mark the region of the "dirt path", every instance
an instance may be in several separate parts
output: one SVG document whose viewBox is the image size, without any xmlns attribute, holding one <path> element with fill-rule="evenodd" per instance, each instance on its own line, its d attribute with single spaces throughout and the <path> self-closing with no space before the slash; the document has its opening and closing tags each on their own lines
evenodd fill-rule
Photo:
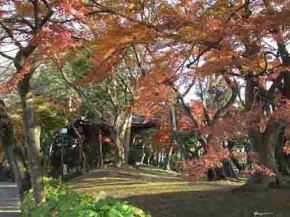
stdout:
<svg viewBox="0 0 290 217">
<path fill-rule="evenodd" d="M 107 195 L 123 199 L 139 207 L 152 214 L 153 217 L 251 217 L 255 216 L 276 217 L 290 217 L 290 189 L 274 190 L 262 193 L 234 193 L 230 190 L 243 183 L 225 181 L 219 182 L 208 182 L 190 183 L 183 180 L 179 174 L 143 168 L 139 170 L 134 169 L 122 170 L 96 170 L 85 176 L 72 180 L 70 183 L 73 189 L 90 194 L 102 194 L 103 191 Z"/>
<path fill-rule="evenodd" d="M 16 184 L 8 182 L 0 182 L 0 217 L 20 217 L 20 205 L 17 187 Z"/>
</svg>

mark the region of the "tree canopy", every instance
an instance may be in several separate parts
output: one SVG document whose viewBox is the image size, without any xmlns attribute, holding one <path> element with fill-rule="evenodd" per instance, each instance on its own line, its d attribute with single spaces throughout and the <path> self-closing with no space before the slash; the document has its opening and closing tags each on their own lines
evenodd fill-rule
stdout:
<svg viewBox="0 0 290 217">
<path fill-rule="evenodd" d="M 271 178 L 271 182 L 278 183 L 282 163 L 278 167 L 277 146 L 282 157 L 288 150 L 284 142 L 290 140 L 289 132 L 290 104 L 290 55 L 288 50 L 290 23 L 289 16 L 290 0 L 222 0 L 218 1 L 168 0 L 39 0 L 3 0 L 0 4 L 0 35 L 1 77 L 0 92 L 6 96 L 17 88 L 21 104 L 24 130 L 24 142 L 30 156 L 31 182 L 35 192 L 36 203 L 44 200 L 41 182 L 40 136 L 48 131 L 52 132 L 78 115 L 93 113 L 109 128 L 111 140 L 116 144 L 118 165 L 128 164 L 130 145 L 137 141 L 134 126 L 140 125 L 137 120 L 155 120 L 152 141 L 143 140 L 150 154 L 152 150 L 151 144 L 156 145 L 161 159 L 165 152 L 170 165 L 172 153 L 179 157 L 180 166 L 188 176 L 204 176 L 207 170 L 222 166 L 222 159 L 229 158 L 230 154 L 225 143 L 231 140 L 248 140 L 259 157 L 259 165 L 255 171 Z M 70 106 L 75 107 L 74 114 L 68 119 L 67 104 L 60 101 L 70 100 Z M 101 126 L 93 122 L 98 128 L 98 138 L 103 137 Z M 82 135 L 76 132 L 79 141 L 83 141 Z M 45 110 L 43 101 L 47 101 L 48 110 Z M 43 107 L 37 106 L 38 96 Z M 46 132 L 41 134 L 39 128 Z M 84 154 L 82 160 L 87 160 Z"/>
</svg>

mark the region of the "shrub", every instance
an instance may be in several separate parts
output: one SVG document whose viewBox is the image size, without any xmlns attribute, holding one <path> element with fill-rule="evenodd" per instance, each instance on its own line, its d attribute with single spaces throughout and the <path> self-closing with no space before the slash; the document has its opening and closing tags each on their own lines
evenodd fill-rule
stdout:
<svg viewBox="0 0 290 217">
<path fill-rule="evenodd" d="M 97 196 L 90 196 L 75 192 L 71 190 L 56 180 L 45 178 L 44 182 L 46 197 L 46 202 L 42 203 L 41 205 L 35 206 L 32 190 L 24 194 L 22 200 L 21 208 L 23 217 L 150 217 L 150 215 L 145 213 L 140 209 L 128 204 L 125 202 L 111 198 L 107 198 L 101 201 Z"/>
</svg>

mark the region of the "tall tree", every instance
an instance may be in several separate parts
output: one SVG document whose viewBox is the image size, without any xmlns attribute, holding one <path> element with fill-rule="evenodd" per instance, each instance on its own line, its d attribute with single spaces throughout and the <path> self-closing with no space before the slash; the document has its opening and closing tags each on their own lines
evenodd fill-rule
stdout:
<svg viewBox="0 0 290 217">
<path fill-rule="evenodd" d="M 55 56 L 59 61 L 59 55 L 66 49 L 74 45 L 71 31 L 62 22 L 68 21 L 74 18 L 82 16 L 81 6 L 81 2 L 76 1 L 72 7 L 67 1 L 58 1 L 54 2 L 43 0 L 24 1 L 10 0 L 0 2 L 0 8 L 0 35 L 2 47 L 0 55 L 9 62 L 6 66 L 8 68 L 13 64 L 16 73 L 7 81 L 7 77 L 2 79 L 1 91 L 6 92 L 10 90 L 17 84 L 22 106 L 24 135 L 28 153 L 31 178 L 36 203 L 41 203 L 45 199 L 41 176 L 42 172 L 40 162 L 40 129 L 35 118 L 35 113 L 33 109 L 33 101 L 34 97 L 32 91 L 31 82 L 32 74 L 40 62 L 44 60 L 49 56 Z M 72 12 L 74 7 L 78 7 L 78 14 L 74 16 Z"/>
<path fill-rule="evenodd" d="M 148 72 L 138 83 L 140 99 L 153 101 L 155 96 L 165 95 L 164 90 L 161 94 L 158 90 L 172 88 L 192 123 L 192 130 L 206 151 L 210 144 L 219 145 L 221 140 L 229 137 L 256 134 L 264 139 L 252 139 L 261 158 L 261 163 L 276 173 L 274 152 L 279 133 L 289 114 L 288 60 L 289 56 L 285 45 L 289 39 L 287 32 L 290 25 L 286 15 L 289 11 L 290 6 L 288 1 L 185 1 L 175 2 L 163 1 L 129 2 L 120 0 L 111 5 L 108 1 L 97 3 L 96 8 L 104 8 L 110 16 L 104 26 L 105 30 L 99 37 L 96 54 L 102 61 L 102 66 L 107 66 L 103 72 L 107 72 L 111 68 L 105 63 L 117 64 L 127 47 L 133 44 L 143 47 L 148 51 L 145 61 L 148 65 Z M 207 103 L 204 99 L 201 109 L 202 118 L 193 113 L 197 110 L 190 108 L 184 97 L 199 83 L 203 83 L 209 76 L 224 82 L 223 90 L 228 90 L 228 95 L 223 103 L 216 105 L 213 112 L 208 109 Z M 245 104 L 245 110 L 236 109 L 235 105 L 238 99 Z M 232 119 L 236 119 L 237 127 L 230 128 L 225 125 L 233 124 Z M 263 141 L 268 143 L 261 148 L 257 148 Z M 241 91 L 243 85 L 247 85 L 245 91 Z M 218 130 L 224 125 L 224 132 Z M 218 90 L 214 94 L 219 95 Z"/>
</svg>

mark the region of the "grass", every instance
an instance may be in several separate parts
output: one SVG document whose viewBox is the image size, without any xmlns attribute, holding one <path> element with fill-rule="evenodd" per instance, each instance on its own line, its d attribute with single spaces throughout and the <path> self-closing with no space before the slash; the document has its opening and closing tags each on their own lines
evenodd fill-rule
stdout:
<svg viewBox="0 0 290 217">
<path fill-rule="evenodd" d="M 103 195 L 109 195 L 118 198 L 122 198 L 152 214 L 153 217 L 249 217 L 254 216 L 254 213 L 273 213 L 265 216 L 270 217 L 290 217 L 290 189 L 270 190 L 266 192 L 259 193 L 233 192 L 231 190 L 243 184 L 245 182 L 237 180 L 212 182 L 203 181 L 195 183 L 190 183 L 183 180 L 180 174 L 156 169 L 146 168 L 134 169 L 136 168 L 130 168 L 125 170 L 113 169 L 95 170 L 87 175 L 76 178 L 69 182 L 70 185 L 74 190 L 91 194 L 98 194 L 104 191 Z"/>
</svg>

